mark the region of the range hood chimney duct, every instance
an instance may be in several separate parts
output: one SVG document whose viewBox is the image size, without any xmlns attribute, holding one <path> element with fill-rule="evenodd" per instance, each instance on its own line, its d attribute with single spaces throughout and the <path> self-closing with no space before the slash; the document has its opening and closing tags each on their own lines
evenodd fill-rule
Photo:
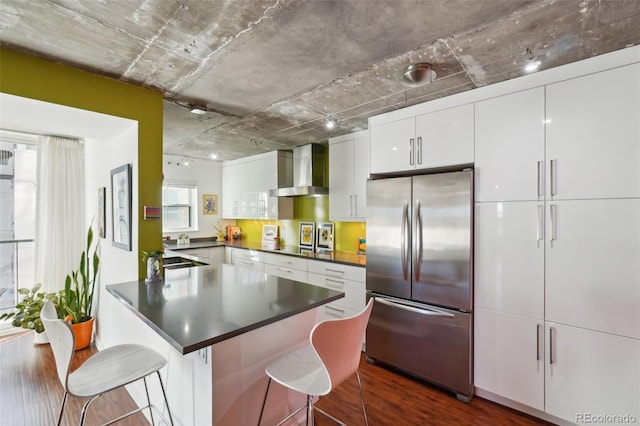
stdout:
<svg viewBox="0 0 640 426">
<path fill-rule="evenodd" d="M 269 195 L 273 197 L 298 197 L 328 195 L 328 191 L 326 175 L 326 147 L 318 144 L 307 144 L 293 148 L 293 187 L 287 188 L 279 188 L 270 190 Z"/>
</svg>

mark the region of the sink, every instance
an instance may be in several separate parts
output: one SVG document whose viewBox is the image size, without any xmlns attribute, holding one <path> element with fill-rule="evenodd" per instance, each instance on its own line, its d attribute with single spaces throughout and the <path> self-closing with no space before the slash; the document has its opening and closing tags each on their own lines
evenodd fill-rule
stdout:
<svg viewBox="0 0 640 426">
<path fill-rule="evenodd" d="M 162 259 L 164 260 L 163 267 L 166 269 L 176 269 L 207 265 L 206 263 L 200 262 L 185 258 L 181 257 L 170 257 Z"/>
</svg>

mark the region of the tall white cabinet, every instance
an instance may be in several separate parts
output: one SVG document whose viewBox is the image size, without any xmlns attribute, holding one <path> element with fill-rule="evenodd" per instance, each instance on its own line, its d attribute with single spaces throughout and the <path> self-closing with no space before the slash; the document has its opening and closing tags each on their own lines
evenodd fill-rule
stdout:
<svg viewBox="0 0 640 426">
<path fill-rule="evenodd" d="M 632 64 L 475 103 L 475 168 L 476 172 L 475 243 L 475 387 L 575 423 L 578 413 L 599 413 L 640 415 L 640 209 L 640 64 Z"/>
<path fill-rule="evenodd" d="M 356 222 L 364 222 L 366 218 L 366 183 L 369 176 L 369 131 L 361 131 L 350 134 L 329 139 L 329 216 L 331 221 Z"/>
</svg>

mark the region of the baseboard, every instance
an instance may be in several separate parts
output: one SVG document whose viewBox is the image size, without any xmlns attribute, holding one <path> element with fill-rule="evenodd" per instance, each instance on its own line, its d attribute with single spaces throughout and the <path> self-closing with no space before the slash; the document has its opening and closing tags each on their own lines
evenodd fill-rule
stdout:
<svg viewBox="0 0 640 426">
<path fill-rule="evenodd" d="M 509 399 L 485 390 L 475 387 L 475 395 L 477 396 L 518 411 L 545 421 L 560 426 L 567 426 L 574 425 L 576 424 L 557 417 L 515 401 Z"/>
</svg>

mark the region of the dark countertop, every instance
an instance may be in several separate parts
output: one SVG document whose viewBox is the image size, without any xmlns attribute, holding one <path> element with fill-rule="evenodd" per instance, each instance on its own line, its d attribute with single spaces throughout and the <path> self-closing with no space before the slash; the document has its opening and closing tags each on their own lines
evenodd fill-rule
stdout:
<svg viewBox="0 0 640 426">
<path fill-rule="evenodd" d="M 344 293 L 325 288 L 236 267 L 232 265 L 221 264 L 166 271 L 164 282 L 146 284 L 144 280 L 109 285 L 105 288 L 182 354 L 186 354 L 333 301 L 344 297 Z"/>
<path fill-rule="evenodd" d="M 320 253 L 307 253 L 305 249 L 301 249 L 297 246 L 284 246 L 277 249 L 266 247 L 259 241 L 247 241 L 243 240 L 225 241 L 215 241 L 202 239 L 204 240 L 193 240 L 190 244 L 178 245 L 173 241 L 163 242 L 165 249 L 178 251 L 182 250 L 199 248 L 224 246 L 242 248 L 287 255 L 299 256 L 303 256 L 311 259 L 362 267 L 366 266 L 366 255 L 350 252 L 345 252 L 335 251 Z"/>
</svg>

